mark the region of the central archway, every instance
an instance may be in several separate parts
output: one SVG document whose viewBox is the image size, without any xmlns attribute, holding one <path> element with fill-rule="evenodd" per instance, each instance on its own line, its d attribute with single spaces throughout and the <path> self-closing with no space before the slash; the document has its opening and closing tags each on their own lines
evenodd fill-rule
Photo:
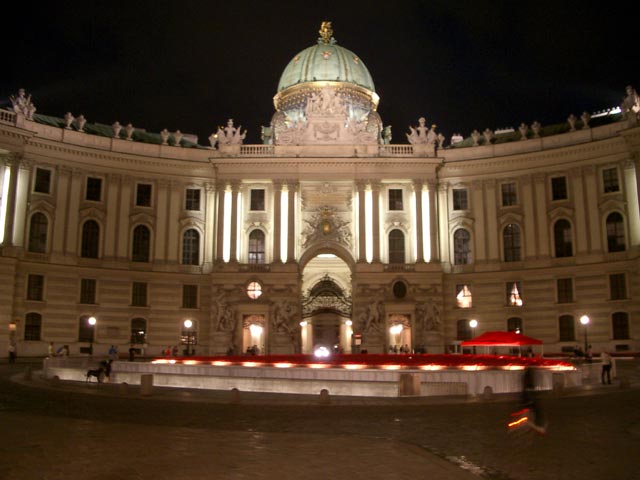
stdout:
<svg viewBox="0 0 640 480">
<path fill-rule="evenodd" d="M 352 312 L 351 291 L 351 268 L 343 259 L 334 253 L 330 253 L 325 251 L 308 260 L 302 271 L 302 312 L 301 349 L 302 353 L 312 353 L 317 348 L 322 346 L 334 352 L 350 353 L 352 335 L 351 322 Z"/>
</svg>

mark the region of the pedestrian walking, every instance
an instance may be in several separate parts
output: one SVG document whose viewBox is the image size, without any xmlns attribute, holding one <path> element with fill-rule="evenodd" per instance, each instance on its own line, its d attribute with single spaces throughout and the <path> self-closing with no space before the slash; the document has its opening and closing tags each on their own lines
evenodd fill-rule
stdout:
<svg viewBox="0 0 640 480">
<path fill-rule="evenodd" d="M 602 367 L 601 378 L 602 384 L 611 384 L 611 376 L 612 360 L 611 355 L 606 351 L 601 352 Z M 606 376 L 606 382 L 604 381 Z"/>
<path fill-rule="evenodd" d="M 12 343 L 10 343 L 8 347 L 9 363 L 10 364 L 15 364 L 16 359 L 17 355 L 16 350 L 16 346 Z"/>
<path fill-rule="evenodd" d="M 118 350 L 116 346 L 112 344 L 108 352 L 109 357 L 113 360 L 117 360 L 118 358 Z"/>
</svg>

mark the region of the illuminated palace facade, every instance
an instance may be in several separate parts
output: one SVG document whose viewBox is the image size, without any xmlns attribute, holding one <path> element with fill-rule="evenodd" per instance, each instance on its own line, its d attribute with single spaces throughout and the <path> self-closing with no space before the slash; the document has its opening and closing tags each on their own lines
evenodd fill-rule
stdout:
<svg viewBox="0 0 640 480">
<path fill-rule="evenodd" d="M 638 190 L 640 131 L 634 110 L 600 124 L 589 117 L 571 121 L 559 133 L 546 135 L 535 125 L 506 135 L 519 137 L 507 142 L 492 132 L 477 133 L 454 147 L 443 148 L 442 141 L 421 119 L 408 135 L 408 144 L 394 144 L 377 111 L 378 100 L 371 76 L 359 56 L 336 44 L 326 23 L 316 44 L 298 53 L 284 69 L 274 100 L 275 113 L 261 145 L 244 145 L 244 132 L 230 122 L 210 138 L 211 146 L 193 146 L 179 131 L 154 135 L 116 124 L 105 130 L 67 114 L 63 120 L 35 114 L 31 99 L 21 94 L 13 100 L 14 110 L 0 111 L 0 345 L 17 344 L 18 355 L 44 355 L 49 344 L 70 346 L 71 355 L 88 351 L 105 353 L 112 344 L 125 351 L 132 344 L 148 355 L 159 355 L 166 347 L 190 343 L 196 354 L 243 353 L 255 346 L 256 353 L 308 353 L 320 344 L 339 351 L 380 353 L 404 348 L 431 353 L 449 351 L 458 341 L 492 330 L 516 330 L 544 341 L 546 352 L 568 351 L 588 340 L 595 350 L 640 351 L 640 216 Z"/>
</svg>

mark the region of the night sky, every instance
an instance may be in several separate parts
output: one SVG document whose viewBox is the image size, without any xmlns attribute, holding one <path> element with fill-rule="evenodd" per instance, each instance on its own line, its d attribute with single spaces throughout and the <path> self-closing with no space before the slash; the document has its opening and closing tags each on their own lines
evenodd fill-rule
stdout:
<svg viewBox="0 0 640 480">
<path fill-rule="evenodd" d="M 298 52 L 316 43 L 321 21 L 331 20 L 337 43 L 357 54 L 369 69 L 381 99 L 378 110 L 385 125 L 393 125 L 393 143 L 407 143 L 405 132 L 423 115 L 449 138 L 455 131 L 467 136 L 473 129 L 498 128 L 539 121 L 544 125 L 563 122 L 570 113 L 591 112 L 619 104 L 629 83 L 640 90 L 637 13 L 626 11 L 621 2 L 549 1 L 388 1 L 384 2 L 280 1 L 246 2 L 241 0 L 157 2 L 50 2 L 34 7 L 14 2 L 10 8 L 4 7 L 2 35 L 5 48 L 0 85 L 2 106 L 10 105 L 8 97 L 22 87 L 32 94 L 38 113 L 61 117 L 69 110 L 75 115 L 84 114 L 90 123 L 112 124 L 116 120 L 155 132 L 166 129 L 198 134 L 200 144 L 207 144 L 207 137 L 229 118 L 248 129 L 247 143 L 259 143 L 261 125 L 268 125 L 274 112 L 272 99 L 284 67 Z"/>
</svg>

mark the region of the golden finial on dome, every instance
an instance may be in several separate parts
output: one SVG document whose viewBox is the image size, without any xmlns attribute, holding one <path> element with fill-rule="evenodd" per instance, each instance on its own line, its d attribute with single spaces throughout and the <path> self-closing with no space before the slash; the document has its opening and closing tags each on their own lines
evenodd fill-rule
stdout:
<svg viewBox="0 0 640 480">
<path fill-rule="evenodd" d="M 333 32 L 330 21 L 323 21 L 320 28 L 319 33 L 323 43 L 328 44 L 331 42 L 331 39 L 333 35 Z"/>
</svg>

